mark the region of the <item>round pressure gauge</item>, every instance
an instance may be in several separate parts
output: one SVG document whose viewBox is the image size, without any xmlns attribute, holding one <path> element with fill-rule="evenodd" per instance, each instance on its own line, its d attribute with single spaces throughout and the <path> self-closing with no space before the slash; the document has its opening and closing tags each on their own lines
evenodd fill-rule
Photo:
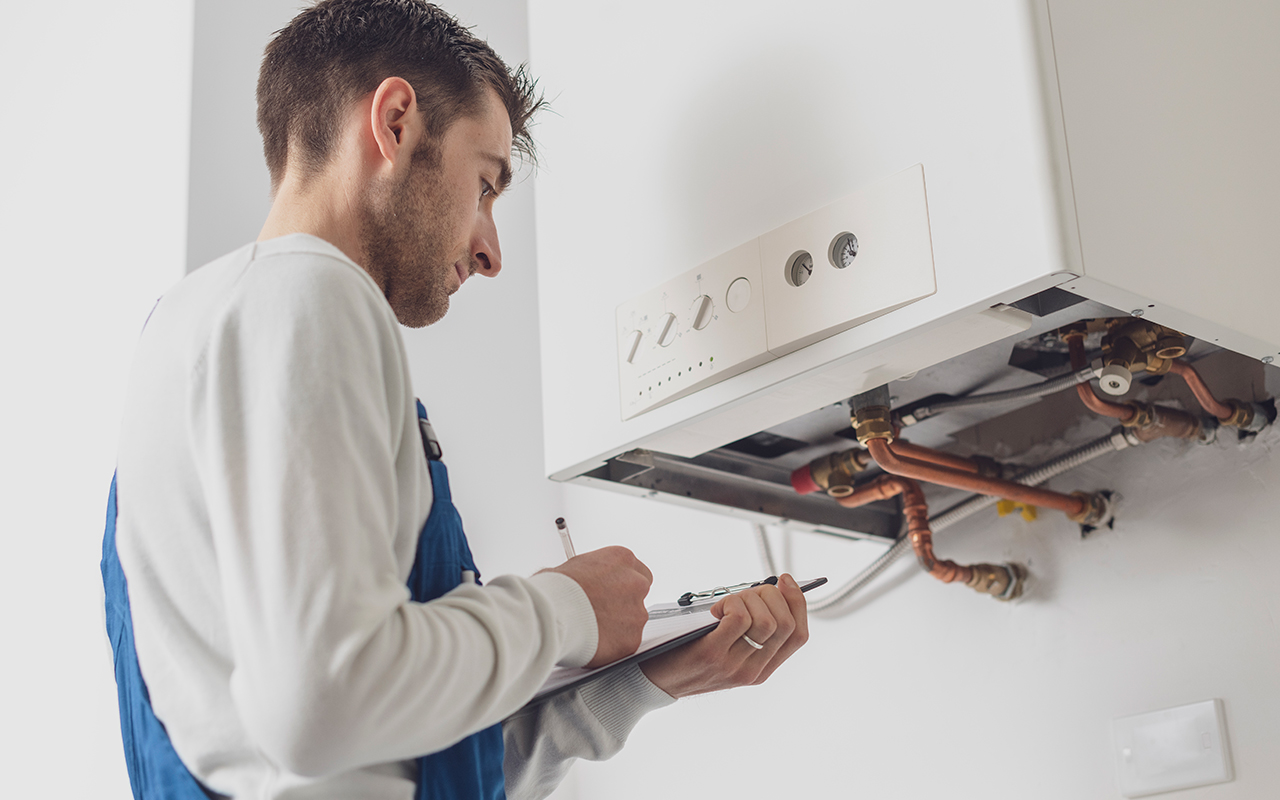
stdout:
<svg viewBox="0 0 1280 800">
<path fill-rule="evenodd" d="M 832 265 L 838 269 L 843 269 L 849 267 L 858 253 L 858 241 L 856 236 L 849 232 L 843 232 L 832 241 L 829 251 L 829 257 Z"/>
<path fill-rule="evenodd" d="M 812 255 L 805 251 L 799 251 L 790 258 L 787 264 L 786 276 L 789 283 L 797 287 L 803 286 L 809 279 L 812 274 L 814 266 Z"/>
</svg>

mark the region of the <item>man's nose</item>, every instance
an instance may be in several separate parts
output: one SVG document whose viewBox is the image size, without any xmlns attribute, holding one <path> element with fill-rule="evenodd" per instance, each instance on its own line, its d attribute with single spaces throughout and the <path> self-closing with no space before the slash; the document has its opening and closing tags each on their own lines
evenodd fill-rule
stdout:
<svg viewBox="0 0 1280 800">
<path fill-rule="evenodd" d="M 496 277 L 501 270 L 501 255 L 499 241 L 495 222 L 490 214 L 484 214 L 473 236 L 471 247 L 472 256 L 478 266 L 477 273 L 490 277 Z"/>
</svg>

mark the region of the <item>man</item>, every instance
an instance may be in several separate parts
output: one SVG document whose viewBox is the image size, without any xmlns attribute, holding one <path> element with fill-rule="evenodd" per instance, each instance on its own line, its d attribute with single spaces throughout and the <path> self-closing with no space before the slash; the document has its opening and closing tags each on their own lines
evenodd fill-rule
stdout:
<svg viewBox="0 0 1280 800">
<path fill-rule="evenodd" d="M 804 598 L 791 578 L 721 601 L 719 628 L 700 641 L 521 712 L 554 665 L 600 666 L 633 652 L 641 638 L 650 571 L 624 548 L 604 548 L 528 578 L 501 576 L 482 586 L 451 502 L 438 444 L 413 394 L 397 322 L 417 328 L 443 317 L 450 297 L 473 273 L 495 277 L 502 266 L 492 207 L 510 180 L 512 150 L 532 155 L 526 123 L 538 104 L 529 81 L 439 9 L 418 0 L 328 0 L 300 14 L 267 48 L 259 83 L 259 120 L 275 198 L 259 240 L 204 267 L 176 286 L 157 305 L 138 344 L 108 515 L 103 567 L 131 782 L 138 797 L 373 798 L 540 797 L 550 793 L 574 758 L 606 758 L 618 750 L 641 715 L 681 696 L 762 681 L 807 638 Z"/>
</svg>

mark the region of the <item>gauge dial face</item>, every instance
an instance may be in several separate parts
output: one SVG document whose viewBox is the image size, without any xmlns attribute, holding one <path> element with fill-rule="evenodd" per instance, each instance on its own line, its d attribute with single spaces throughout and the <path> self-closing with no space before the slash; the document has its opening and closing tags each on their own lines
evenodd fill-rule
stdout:
<svg viewBox="0 0 1280 800">
<path fill-rule="evenodd" d="M 836 237 L 833 241 L 830 250 L 830 258 L 832 265 L 838 269 L 843 269 L 849 267 L 857 256 L 859 247 L 857 238 L 853 233 L 845 232 Z"/>
<path fill-rule="evenodd" d="M 788 277 L 791 284 L 797 287 L 803 286 L 809 279 L 812 274 L 814 266 L 812 256 L 808 253 L 803 251 L 793 256 L 788 265 Z"/>
</svg>

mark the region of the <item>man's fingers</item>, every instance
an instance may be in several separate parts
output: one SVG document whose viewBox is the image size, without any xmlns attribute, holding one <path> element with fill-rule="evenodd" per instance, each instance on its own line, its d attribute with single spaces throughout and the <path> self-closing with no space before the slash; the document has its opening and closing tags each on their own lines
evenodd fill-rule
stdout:
<svg viewBox="0 0 1280 800">
<path fill-rule="evenodd" d="M 779 588 L 791 611 L 792 616 L 795 621 L 795 633 L 802 637 L 802 643 L 808 639 L 807 608 L 807 599 L 794 578 L 788 574 L 784 574 L 779 583 Z"/>
<path fill-rule="evenodd" d="M 710 609 L 710 613 L 717 619 L 721 619 L 725 616 L 724 606 L 727 598 L 715 602 Z"/>
<path fill-rule="evenodd" d="M 734 594 L 726 597 L 716 603 L 712 610 L 713 615 L 719 610 L 720 625 L 704 638 L 708 646 L 717 652 L 725 652 L 750 629 L 751 618 L 740 595 Z"/>
<path fill-rule="evenodd" d="M 650 569 L 642 562 L 637 557 L 635 561 L 637 570 L 644 576 L 648 584 L 651 586 L 653 582 L 653 575 Z"/>
<path fill-rule="evenodd" d="M 781 591 L 774 587 L 770 586 L 768 591 L 762 591 L 759 595 L 775 624 L 775 629 L 773 636 L 779 646 L 789 638 L 795 629 L 796 624 L 792 610 L 787 600 Z"/>
<path fill-rule="evenodd" d="M 654 684 L 676 697 L 760 683 L 808 640 L 807 604 L 795 581 L 789 576 L 781 576 L 777 587 L 761 586 L 722 598 L 712 605 L 712 614 L 721 620 L 716 629 L 698 641 L 645 662 L 642 669 Z M 764 646 L 758 650 L 742 640 L 745 634 Z"/>
<path fill-rule="evenodd" d="M 768 606 L 760 593 L 754 590 L 741 592 L 740 596 L 751 618 L 746 635 L 758 644 L 763 645 L 772 638 L 778 626 Z"/>
<path fill-rule="evenodd" d="M 610 546 L 578 555 L 553 570 L 573 579 L 585 593 L 595 614 L 598 634 L 597 650 L 586 666 L 599 666 L 634 652 L 641 642 L 644 627 L 649 618 L 643 602 L 652 584 L 652 573 L 631 551 L 624 547 Z"/>
<path fill-rule="evenodd" d="M 779 582 L 780 593 L 786 600 L 794 621 L 794 628 L 791 634 L 757 676 L 754 683 L 758 684 L 766 680 L 778 667 L 807 642 L 809 634 L 807 622 L 807 602 L 795 581 L 788 575 L 783 575 Z"/>
</svg>

